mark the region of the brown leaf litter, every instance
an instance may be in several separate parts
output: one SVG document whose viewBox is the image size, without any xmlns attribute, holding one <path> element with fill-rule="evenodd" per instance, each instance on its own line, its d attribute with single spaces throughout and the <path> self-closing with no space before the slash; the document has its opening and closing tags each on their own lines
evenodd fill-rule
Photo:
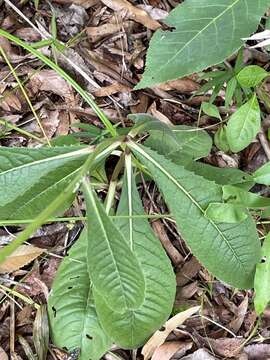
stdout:
<svg viewBox="0 0 270 360">
<path fill-rule="evenodd" d="M 51 33 L 52 8 L 56 14 L 57 39 L 65 43 L 70 40 L 68 48 L 61 54 L 46 47 L 42 51 L 53 58 L 89 92 L 113 123 L 129 126 L 128 113 L 149 113 L 168 124 L 196 126 L 202 101 L 209 101 L 209 95 L 193 95 L 203 83 L 196 75 L 171 81 L 153 88 L 133 92 L 134 85 L 140 80 L 145 64 L 145 56 L 153 31 L 164 26 L 163 20 L 179 1 L 171 0 L 53 0 L 51 4 L 41 1 L 37 12 L 32 1 L 18 1 L 14 2 L 31 22 Z M 172 317 L 165 325 L 165 330 L 158 331 L 144 347 L 143 354 L 155 360 L 179 359 L 184 360 L 219 360 L 224 358 L 240 360 L 265 360 L 270 358 L 269 342 L 270 326 L 269 316 L 265 313 L 257 330 L 257 319 L 252 304 L 253 291 L 237 291 L 217 281 L 205 270 L 192 254 L 177 232 L 173 221 L 152 221 L 152 226 L 175 267 L 177 284 L 177 292 Z M 57 223 L 43 226 L 29 241 L 26 252 L 17 257 L 14 264 L 14 253 L 2 266 L 6 266 L 0 274 L 0 360 L 26 358 L 26 353 L 38 352 L 40 357 L 50 360 L 71 358 L 66 352 L 49 345 L 50 352 L 46 355 L 47 333 L 37 333 L 37 329 L 46 330 L 46 312 L 40 317 L 33 302 L 37 305 L 45 304 L 57 269 L 70 244 L 77 238 L 78 230 L 68 224 Z M 75 132 L 70 126 L 76 122 L 92 124 L 102 129 L 102 124 L 95 114 L 60 76 L 46 67 L 26 52 L 5 39 L 0 37 L 0 43 L 20 78 L 40 119 L 45 132 L 49 139 Z M 24 130 L 41 136 L 40 129 L 5 62 L 0 58 L 0 118 Z M 214 146 L 210 155 L 202 161 L 221 167 L 233 167 L 252 172 L 268 160 L 264 147 L 265 139 L 259 138 L 243 152 L 232 156 L 218 151 Z M 33 42 L 41 40 L 41 35 L 0 0 L 0 26 L 26 41 Z M 147 212 L 167 212 L 156 188 L 147 181 L 142 188 L 144 206 Z M 0 145 L 11 146 L 40 146 L 36 141 L 13 130 L 7 130 L 1 125 Z M 265 64 L 269 63 L 269 55 L 260 51 L 245 50 L 245 62 Z M 6 245 L 21 231 L 20 227 L 0 228 L 0 245 Z M 132 352 L 113 348 L 120 358 L 126 360 L 142 360 L 141 348 Z M 177 326 L 184 320 L 179 318 L 185 309 L 201 306 L 200 316 L 187 317 L 183 325 Z M 207 127 L 210 135 L 214 135 L 218 124 L 207 116 L 200 119 L 201 127 Z M 1 286 L 5 286 L 16 291 L 21 296 L 26 296 L 32 305 L 4 290 Z M 35 318 L 37 324 L 33 340 L 33 322 Z M 221 98 L 216 101 L 218 106 L 225 99 Z M 220 107 L 223 116 L 229 112 Z M 263 131 L 267 130 L 270 124 L 265 124 Z M 270 92 L 267 84 L 265 91 Z"/>
</svg>

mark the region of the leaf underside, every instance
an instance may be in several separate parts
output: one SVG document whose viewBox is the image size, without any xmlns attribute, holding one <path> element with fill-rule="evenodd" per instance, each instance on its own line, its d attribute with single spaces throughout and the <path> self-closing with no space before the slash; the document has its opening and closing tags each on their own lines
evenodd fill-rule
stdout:
<svg viewBox="0 0 270 360">
<path fill-rule="evenodd" d="M 87 233 L 85 229 L 79 239 L 73 246 L 61 264 L 54 281 L 51 294 L 48 301 L 48 309 L 52 339 L 55 345 L 61 348 L 66 348 L 70 351 L 76 349 L 80 349 L 80 360 L 99 360 L 104 353 L 110 348 L 112 342 L 102 329 L 97 318 L 87 267 L 86 259 L 87 237 Z"/>
<path fill-rule="evenodd" d="M 94 293 L 97 311 L 101 323 L 104 328 L 117 344 L 124 348 L 136 348 L 142 345 L 152 334 L 155 331 L 162 326 L 169 316 L 171 312 L 174 300 L 175 292 L 175 277 L 169 260 L 159 241 L 154 234 L 147 220 L 142 218 L 134 218 L 130 221 L 126 218 L 115 220 L 115 223 L 124 235 L 133 245 L 133 250 L 140 262 L 144 273 L 146 286 L 144 301 L 140 308 L 134 311 L 129 311 L 122 314 L 111 311 L 102 298 L 98 294 Z M 125 175 L 125 179 L 117 215 L 144 215 L 144 210 L 136 186 L 133 174 L 129 184 Z"/>
<path fill-rule="evenodd" d="M 210 66 L 220 63 L 239 49 L 243 43 L 241 39 L 248 36 L 255 31 L 261 18 L 266 11 L 269 5 L 269 0 L 185 0 L 182 4 L 178 5 L 169 15 L 165 21 L 168 26 L 172 27 L 171 31 L 158 30 L 152 38 L 147 55 L 146 69 L 142 79 L 136 87 L 138 89 L 149 87 L 201 71 Z"/>
<path fill-rule="evenodd" d="M 187 170 L 181 166 L 177 167 L 166 158 L 151 150 L 133 143 L 132 142 L 129 146 L 138 159 L 147 167 L 163 195 L 166 202 L 171 212 L 174 216 L 181 234 L 193 253 L 211 273 L 221 280 L 233 286 L 241 288 L 251 288 L 253 285 L 255 266 L 260 256 L 260 245 L 254 222 L 250 216 L 244 221 L 239 224 L 218 223 L 205 217 L 205 210 L 210 203 L 215 202 L 222 202 L 222 187 Z"/>
</svg>

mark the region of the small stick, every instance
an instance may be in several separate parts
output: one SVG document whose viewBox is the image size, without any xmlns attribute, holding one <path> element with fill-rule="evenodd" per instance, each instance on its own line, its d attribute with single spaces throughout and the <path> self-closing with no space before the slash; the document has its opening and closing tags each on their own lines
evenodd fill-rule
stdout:
<svg viewBox="0 0 270 360">
<path fill-rule="evenodd" d="M 270 161 L 270 148 L 269 143 L 263 130 L 261 130 L 258 135 L 260 142 L 263 148 L 268 160 Z"/>
</svg>

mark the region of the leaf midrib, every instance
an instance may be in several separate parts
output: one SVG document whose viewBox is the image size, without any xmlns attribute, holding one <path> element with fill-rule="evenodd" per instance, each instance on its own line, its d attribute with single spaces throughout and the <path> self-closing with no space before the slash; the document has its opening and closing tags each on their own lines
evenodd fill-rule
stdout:
<svg viewBox="0 0 270 360">
<path fill-rule="evenodd" d="M 13 217 L 17 218 L 16 217 L 16 213 L 17 213 L 23 209 L 28 205 L 30 204 L 38 198 L 43 194 L 45 193 L 55 186 L 56 186 L 63 181 L 74 175 L 81 170 L 82 167 L 80 167 L 78 168 L 64 177 L 63 177 L 58 181 L 52 184 L 45 189 L 43 191 L 38 193 L 37 195 L 33 197 L 21 206 L 16 209 L 15 213 L 13 213 Z M 16 199 L 13 201 L 12 202 L 16 201 Z"/>
<path fill-rule="evenodd" d="M 106 230 L 105 229 L 98 209 L 96 205 L 96 202 L 93 195 L 92 191 L 89 187 L 89 185 L 85 182 L 84 181 L 85 187 L 85 188 L 87 191 L 89 198 L 91 201 L 99 223 L 102 230 L 104 236 L 106 240 L 109 251 L 110 251 L 113 262 L 117 271 L 117 277 L 118 277 L 122 292 L 121 297 L 124 298 L 125 308 L 126 311 L 128 308 L 126 297 L 122 294 L 124 294 L 124 285 L 122 284 L 121 275 L 120 277 L 118 266 L 115 260 L 115 258 L 112 250 L 110 244 L 107 234 Z"/>
<path fill-rule="evenodd" d="M 129 142 L 129 145 L 139 152 L 139 153 L 145 157 L 150 161 L 157 167 L 183 192 L 202 213 L 204 217 L 205 216 L 205 212 L 203 208 L 200 205 L 183 186 L 172 176 L 158 163 L 149 155 L 142 150 L 138 145 L 132 142 Z M 224 235 L 222 231 L 219 228 L 211 219 L 207 219 L 216 230 L 226 243 L 235 258 L 240 264 L 244 272 L 246 272 L 246 270 L 241 260 L 238 256 L 228 240 Z"/>
<path fill-rule="evenodd" d="M 15 171 L 25 168 L 35 166 L 40 164 L 57 160 L 60 160 L 71 157 L 75 157 L 80 156 L 85 154 L 86 155 L 93 151 L 93 149 L 92 147 L 88 147 L 86 148 L 67 153 L 58 155 L 52 157 L 48 157 L 40 160 L 38 160 L 28 163 L 15 167 L 13 167 L 5 171 L 1 172 L 0 173 L 0 177 L 9 173 Z"/>
<path fill-rule="evenodd" d="M 242 128 L 241 126 L 240 135 L 239 137 L 240 139 L 243 131 L 246 127 L 247 120 L 248 122 L 249 120 L 249 116 L 252 111 L 253 111 L 253 106 L 257 98 L 256 99 L 256 94 L 254 94 L 250 105 L 247 112 L 246 116 L 244 116 L 244 120 Z"/>
<path fill-rule="evenodd" d="M 211 20 L 213 21 L 210 22 L 201 30 L 184 45 L 177 53 L 159 68 L 159 71 L 161 71 L 168 65 L 178 56 L 184 51 L 186 47 L 187 47 L 199 36 L 210 26 L 213 24 L 228 11 L 232 9 L 239 1 L 243 1 L 241 0 L 235 0 L 234 3 L 229 6 L 216 17 Z"/>
</svg>

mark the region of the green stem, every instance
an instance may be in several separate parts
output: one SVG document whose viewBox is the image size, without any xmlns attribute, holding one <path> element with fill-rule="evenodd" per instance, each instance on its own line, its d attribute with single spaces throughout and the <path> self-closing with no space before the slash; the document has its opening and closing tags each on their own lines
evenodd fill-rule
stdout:
<svg viewBox="0 0 270 360">
<path fill-rule="evenodd" d="M 150 219 L 155 219 L 164 218 L 168 219 L 174 217 L 170 214 L 148 214 L 144 215 L 130 215 L 132 216 L 126 215 L 109 215 L 109 217 L 114 218 L 121 218 L 125 219 L 130 218 L 139 219 L 143 218 Z M 61 222 L 70 222 L 83 221 L 87 220 L 87 217 L 83 216 L 79 216 L 75 217 L 56 217 L 47 219 L 44 223 Z M 7 226 L 20 225 L 31 224 L 36 219 L 26 219 L 22 220 L 1 220 L 0 222 L 0 226 Z"/>
<path fill-rule="evenodd" d="M 30 138 L 32 138 L 43 144 L 43 139 L 40 138 L 29 132 L 19 128 L 19 127 L 16 126 L 11 124 L 6 120 L 2 119 L 0 119 L 0 124 L 7 127 L 8 128 L 12 130 L 14 130 L 21 134 L 26 136 Z"/>
</svg>

